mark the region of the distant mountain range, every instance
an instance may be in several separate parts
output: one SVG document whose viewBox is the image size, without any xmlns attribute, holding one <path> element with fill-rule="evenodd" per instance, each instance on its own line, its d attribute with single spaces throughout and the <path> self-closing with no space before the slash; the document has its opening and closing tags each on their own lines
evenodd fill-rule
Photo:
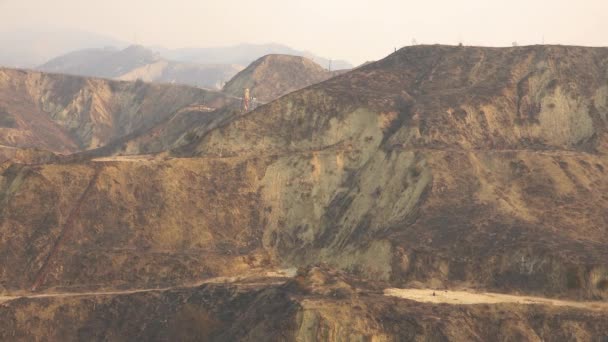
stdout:
<svg viewBox="0 0 608 342">
<path fill-rule="evenodd" d="M 134 45 L 122 50 L 112 48 L 79 50 L 56 58 L 36 68 L 42 71 L 56 73 L 108 78 L 124 80 L 141 80 L 149 82 L 171 83 L 184 84 L 208 88 L 221 88 L 224 82 L 228 80 L 244 67 L 230 64 L 201 64 L 166 60 L 160 54 L 144 47 Z"/>
<path fill-rule="evenodd" d="M 84 49 L 56 57 L 36 69 L 47 72 L 128 80 L 135 80 L 139 79 L 149 82 L 172 83 L 219 89 L 228 81 L 240 71 L 259 58 L 271 54 L 285 54 L 301 57 L 305 57 L 320 64 L 319 69 L 325 63 L 330 64 L 327 60 L 308 53 L 300 52 L 284 46 L 275 44 L 268 45 L 241 45 L 227 48 L 209 49 L 180 49 L 176 50 L 158 49 L 158 51 L 138 45 L 133 45 L 121 50 L 114 48 Z M 331 63 L 333 67 L 348 68 L 352 67 L 345 62 L 336 61 Z"/>
<path fill-rule="evenodd" d="M 73 52 L 57 57 L 38 67 L 41 71 L 51 72 L 110 78 L 118 77 L 133 70 L 133 69 L 156 62 L 160 60 L 160 56 L 152 51 L 140 46 L 131 46 L 123 50 L 119 50 L 115 48 L 90 49 L 86 49 Z"/>
<path fill-rule="evenodd" d="M 300 56 L 308 58 L 325 68 L 329 68 L 329 59 L 321 57 L 309 52 L 297 50 L 287 46 L 279 44 L 240 44 L 235 46 L 207 48 L 187 48 L 170 50 L 161 48 L 151 48 L 159 52 L 162 56 L 172 60 L 208 64 L 235 64 L 247 66 L 262 56 L 273 54 L 278 54 Z M 342 60 L 331 60 L 331 70 L 350 69 L 354 66 L 346 61 Z"/>
<path fill-rule="evenodd" d="M 0 32 L 0 45 L 2 52 L 0 55 L 0 66 L 22 68 L 32 68 L 42 64 L 53 58 L 67 53 L 73 51 L 92 48 L 101 48 L 109 46 L 120 49 L 127 47 L 128 43 L 109 37 L 93 33 L 83 31 L 68 29 L 59 29 L 41 28 L 34 30 L 23 30 L 4 32 Z"/>
<path fill-rule="evenodd" d="M 281 44 L 242 44 L 226 47 L 169 49 L 157 46 L 151 47 L 132 45 L 122 41 L 96 34 L 73 30 L 41 30 L 39 31 L 21 31 L 0 33 L 0 46 L 7 47 L 0 56 L 0 66 L 36 69 L 48 72 L 129 80 L 139 79 L 150 82 L 177 83 L 219 89 L 237 73 L 262 56 L 273 54 L 281 54 L 306 57 L 325 68 L 335 70 L 353 68 L 350 63 L 340 60 L 330 60 L 305 51 L 297 50 Z"/>
</svg>

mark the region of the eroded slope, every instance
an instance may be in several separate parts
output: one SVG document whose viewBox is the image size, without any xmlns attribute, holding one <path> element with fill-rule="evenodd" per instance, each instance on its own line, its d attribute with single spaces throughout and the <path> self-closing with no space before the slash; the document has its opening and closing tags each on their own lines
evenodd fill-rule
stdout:
<svg viewBox="0 0 608 342">
<path fill-rule="evenodd" d="M 109 296 L 10 299 L 1 306 L 4 337 L 28 340 L 42 335 L 88 339 L 155 339 L 278 340 L 492 340 L 591 340 L 606 336 L 606 313 L 582 302 L 608 299 L 608 177 L 607 137 L 608 111 L 608 49 L 569 47 L 527 47 L 503 49 L 417 46 L 399 51 L 384 60 L 286 96 L 249 113 L 228 116 L 207 123 L 171 154 L 72 160 L 63 159 L 42 165 L 0 164 L 0 285 L 5 295 L 29 295 L 31 291 L 71 293 L 159 287 L 171 289 Z M 562 307 L 509 303 L 469 305 L 423 304 L 384 295 L 385 288 L 458 289 L 468 292 L 505 292 L 511 295 L 549 297 L 577 305 Z M 273 283 L 174 288 L 216 277 L 295 266 L 304 268 L 322 262 L 346 273 L 312 270 L 283 285 Z M 187 127 L 191 116 L 186 111 L 174 127 Z"/>
<path fill-rule="evenodd" d="M 394 287 L 474 287 L 498 291 L 590 299 L 608 297 L 607 253 L 608 199 L 606 144 L 608 49 L 567 47 L 533 47 L 502 49 L 448 47 L 409 47 L 381 61 L 284 97 L 247 114 L 229 117 L 190 137 L 190 143 L 174 151 L 172 156 L 113 158 L 36 166 L 4 165 L 0 180 L 2 236 L 2 286 L 12 291 L 72 286 L 113 288 L 117 286 L 167 284 L 233 272 L 233 268 L 278 264 L 300 266 L 325 262 L 372 281 L 386 281 Z"/>
<path fill-rule="evenodd" d="M 421 282 L 438 286 L 458 283 L 500 289 L 606 298 L 608 287 L 606 235 L 608 199 L 606 195 L 608 86 L 608 49 L 568 47 L 531 47 L 499 49 L 434 46 L 407 48 L 378 62 L 278 100 L 207 134 L 201 141 L 179 150 L 177 155 L 273 155 L 277 160 L 266 170 L 263 187 L 266 211 L 265 246 L 298 265 L 327 259 L 341 267 L 403 285 Z"/>
<path fill-rule="evenodd" d="M 0 145 L 28 148 L 38 148 L 61 153 L 67 153 L 96 148 L 135 132 L 143 132 L 169 118 L 182 108 L 193 105 L 202 105 L 213 108 L 219 108 L 232 101 L 221 94 L 194 88 L 180 86 L 147 84 L 142 82 L 122 82 L 10 69 L 0 69 Z"/>
</svg>

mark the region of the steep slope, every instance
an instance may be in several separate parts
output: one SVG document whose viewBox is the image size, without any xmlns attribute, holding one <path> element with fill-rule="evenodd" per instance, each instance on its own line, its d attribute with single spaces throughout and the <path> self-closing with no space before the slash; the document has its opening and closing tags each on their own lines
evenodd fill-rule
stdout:
<svg viewBox="0 0 608 342">
<path fill-rule="evenodd" d="M 113 140 L 107 144 L 95 149 L 84 151 L 61 157 L 63 162 L 88 160 L 89 158 L 161 153 L 190 144 L 214 129 L 224 124 L 239 113 L 239 103 L 238 99 L 227 98 L 221 107 L 215 108 L 202 104 L 189 105 L 179 109 L 155 125 L 149 126 Z"/>
<path fill-rule="evenodd" d="M 202 141 L 179 151 L 177 155 L 274 156 L 261 182 L 266 211 L 265 248 L 276 250 L 281 259 L 298 264 L 332 260 L 332 264 L 376 278 L 389 280 L 400 286 L 419 283 L 435 286 L 466 284 L 494 289 L 602 298 L 608 297 L 607 248 L 608 206 L 606 172 L 608 101 L 608 49 L 569 47 L 527 47 L 506 49 L 423 46 L 404 49 L 383 60 L 278 100 L 209 133 Z"/>
<path fill-rule="evenodd" d="M 122 82 L 10 69 L 0 69 L 0 145 L 29 148 L 34 147 L 61 153 L 70 153 L 102 146 L 118 138 L 137 132 L 143 131 L 169 118 L 178 110 L 191 105 L 202 104 L 211 108 L 220 108 L 230 101 L 223 94 L 183 86 L 157 85 L 140 82 Z"/>
<path fill-rule="evenodd" d="M 385 59 L 280 98 L 253 111 L 202 124 L 202 131 L 169 154 L 73 160 L 34 165 L 0 164 L 0 271 L 2 337 L 79 336 L 83 339 L 169 339 L 167 335 L 224 341 L 269 339 L 296 340 L 479 340 L 591 340 L 606 336 L 606 300 L 608 296 L 608 134 L 608 48 L 541 46 L 498 49 L 416 45 L 399 51 Z M 398 298 L 405 287 L 433 291 L 458 289 L 458 293 L 507 292 L 522 301 L 468 305 Z M 293 280 L 230 281 L 197 289 L 195 285 L 245 274 L 265 274 L 282 267 L 300 267 L 303 271 Z M 554 307 L 551 300 L 529 302 L 526 296 L 560 298 L 571 305 Z M 49 297 L 32 297 L 32 288 Z M 320 271 L 306 267 L 325 263 Z M 190 332 L 186 327 L 204 327 Z"/>
<path fill-rule="evenodd" d="M 52 288 L 75 289 L 107 289 L 177 285 L 216 276 L 229 276 L 241 271 L 275 264 L 262 247 L 263 222 L 259 212 L 260 195 L 257 182 L 262 176 L 264 163 L 253 160 L 231 159 L 165 159 L 161 158 L 108 158 L 82 163 L 33 165 L 3 164 L 0 168 L 0 256 L 4 262 L 0 266 L 0 289 L 16 293 L 34 287 L 40 290 Z"/>
<path fill-rule="evenodd" d="M 244 88 L 249 88 L 254 96 L 263 102 L 268 102 L 288 93 L 328 79 L 335 75 L 307 58 L 297 56 L 283 55 L 267 55 L 255 61 L 244 70 L 239 73 L 224 86 L 223 91 L 235 96 L 242 96 Z"/>
<path fill-rule="evenodd" d="M 54 241 L 57 227 L 49 222 L 63 222 L 70 208 L 82 205 L 77 196 L 64 199 L 67 207 L 14 216 L 40 202 L 40 197 L 63 198 L 67 183 L 44 181 L 71 174 L 69 184 L 80 178 L 83 186 L 97 170 L 101 173 L 92 203 L 105 207 L 110 221 L 100 224 L 96 210 L 80 211 L 76 219 L 82 228 L 97 224 L 100 235 L 115 237 L 104 242 L 81 230 L 78 240 L 101 248 L 100 253 L 140 253 L 144 245 L 166 250 L 168 227 L 175 226 L 169 255 L 197 241 L 187 234 L 217 237 L 201 239 L 201 246 L 224 246 L 230 241 L 256 241 L 255 249 L 269 252 L 274 261 L 300 266 L 323 261 L 373 279 L 389 281 L 396 287 L 417 284 L 428 286 L 473 286 L 496 290 L 590 298 L 607 297 L 606 250 L 607 205 L 606 161 L 606 49 L 563 47 L 533 47 L 510 49 L 439 47 L 416 47 L 403 50 L 384 60 L 292 94 L 248 114 L 226 117 L 187 139 L 192 141 L 174 152 L 175 156 L 196 158 L 157 160 L 142 158 L 90 161 L 70 164 L 7 169 L 1 190 L 8 202 L 2 215 L 7 235 L 32 246 L 31 238 Z M 6 256 L 8 270 L 33 269 L 10 278 L 12 287 L 25 286 L 42 261 L 25 266 L 26 260 L 43 260 L 49 243 L 33 243 L 41 248 Z M 83 266 L 73 260 L 88 260 L 87 269 L 98 269 L 101 258 L 67 258 L 56 278 L 56 286 L 74 282 L 70 272 Z M 101 278 L 100 283 L 113 284 L 124 277 L 136 275 L 128 266 Z M 165 271 L 149 269 L 139 281 L 153 281 Z M 142 238 L 120 241 L 121 247 L 109 247 L 126 231 Z M 38 214 L 36 238 L 13 226 L 31 227 Z M 90 253 L 73 242 L 68 253 Z M 192 278 L 194 270 L 186 267 L 183 275 Z M 213 263 L 224 260 L 216 249 Z M 148 221 L 154 217 L 160 220 L 157 227 Z M 226 235 L 234 224 L 235 238 Z M 127 227 L 109 235 L 114 227 Z"/>
<path fill-rule="evenodd" d="M 178 148 L 184 145 L 189 144 L 210 131 L 223 124 L 233 116 L 237 114 L 237 106 L 238 102 L 234 101 L 218 109 L 211 108 L 203 106 L 188 106 L 181 109 L 174 114 L 170 119 L 155 126 L 144 134 L 140 134 L 125 142 L 123 150 L 120 154 L 135 154 L 156 153 Z"/>
</svg>

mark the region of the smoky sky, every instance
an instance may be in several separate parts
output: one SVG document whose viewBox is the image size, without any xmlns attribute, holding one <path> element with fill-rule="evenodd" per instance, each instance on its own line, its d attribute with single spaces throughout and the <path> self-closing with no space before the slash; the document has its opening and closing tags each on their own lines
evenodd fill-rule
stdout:
<svg viewBox="0 0 608 342">
<path fill-rule="evenodd" d="M 8 31 L 49 27 L 71 28 L 103 34 L 129 42 L 150 45 L 161 45 L 169 48 L 223 46 L 241 43 L 279 43 L 334 59 L 345 59 L 357 64 L 369 60 L 381 58 L 397 48 L 411 44 L 413 39 L 422 44 L 456 44 L 494 46 L 509 46 L 515 41 L 521 45 L 547 43 L 598 46 L 608 45 L 608 1 L 604 0 L 461 0 L 418 0 L 414 1 L 382 0 L 309 0 L 305 1 L 273 0 L 246 1 L 240 0 L 95 0 L 0 0 L 0 31 Z"/>
</svg>

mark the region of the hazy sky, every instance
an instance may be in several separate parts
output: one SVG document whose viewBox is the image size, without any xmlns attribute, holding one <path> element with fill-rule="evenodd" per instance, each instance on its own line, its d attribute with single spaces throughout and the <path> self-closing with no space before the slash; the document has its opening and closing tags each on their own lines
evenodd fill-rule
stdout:
<svg viewBox="0 0 608 342">
<path fill-rule="evenodd" d="M 0 0 L 0 32 L 23 28 L 47 26 L 74 28 L 105 34 L 128 41 L 136 41 L 141 44 L 175 47 L 200 47 L 229 45 L 243 42 L 258 43 L 277 42 L 333 59 L 346 59 L 356 64 L 385 56 L 397 47 L 411 44 L 413 37 L 420 43 L 437 43 L 456 44 L 461 41 L 468 45 L 484 45 L 505 46 L 517 40 L 521 45 L 542 43 L 543 35 L 546 43 L 553 43 L 603 46 L 608 45 L 608 0 L 372 0 L 368 1 L 356 0 L 263 0 L 253 1 L 231 0 Z"/>
</svg>

